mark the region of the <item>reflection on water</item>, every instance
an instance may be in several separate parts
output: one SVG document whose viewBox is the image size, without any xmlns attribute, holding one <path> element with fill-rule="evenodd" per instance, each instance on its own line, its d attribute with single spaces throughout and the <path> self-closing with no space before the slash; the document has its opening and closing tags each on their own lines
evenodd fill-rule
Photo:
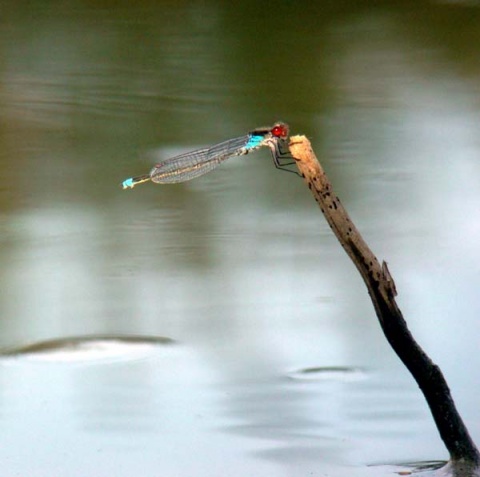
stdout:
<svg viewBox="0 0 480 477">
<path fill-rule="evenodd" d="M 387 260 L 399 292 L 399 303 L 415 336 L 445 373 L 473 437 L 480 443 L 478 396 L 479 276 L 478 213 L 480 209 L 479 122 L 478 96 L 480 9 L 457 2 L 408 7 L 392 2 L 376 8 L 368 2 L 341 2 L 292 8 L 286 4 L 259 11 L 257 2 L 192 4 L 146 2 L 113 8 L 105 4 L 49 6 L 35 1 L 24 10 L 21 5 L 3 6 L 0 21 L 0 163 L 2 168 L 0 269 L 1 349 L 21 351 L 12 367 L 0 359 L 2 438 L 0 461 L 10 475 L 128 476 L 297 475 L 387 475 L 407 469 L 376 464 L 430 461 L 447 457 L 418 389 L 384 341 L 362 282 L 336 242 L 300 179 L 275 170 L 267 151 L 230 161 L 205 178 L 175 186 L 145 186 L 126 193 L 118 186 L 124 178 L 147 169 L 157 157 L 217 142 L 282 118 L 294 133 L 307 133 L 349 212 L 379 258 Z M 180 346 L 170 346 L 154 337 L 168 337 Z M 59 359 L 76 360 L 76 366 L 55 364 Z M 42 352 L 27 345 L 38 342 Z"/>
<path fill-rule="evenodd" d="M 361 369 L 352 367 L 338 366 L 326 366 L 324 367 L 314 367 L 301 369 L 291 373 L 290 374 L 291 379 L 312 380 L 341 380 L 339 381 L 364 379 L 367 377 L 367 373 Z"/>
<path fill-rule="evenodd" d="M 173 340 L 164 337 L 118 336 L 102 336 L 89 336 L 65 338 L 40 342 L 8 350 L 0 354 L 1 359 L 7 358 L 28 359 L 38 361 L 47 361 L 61 363 L 110 361 L 122 359 L 137 359 L 147 357 L 161 346 L 172 344 Z"/>
</svg>

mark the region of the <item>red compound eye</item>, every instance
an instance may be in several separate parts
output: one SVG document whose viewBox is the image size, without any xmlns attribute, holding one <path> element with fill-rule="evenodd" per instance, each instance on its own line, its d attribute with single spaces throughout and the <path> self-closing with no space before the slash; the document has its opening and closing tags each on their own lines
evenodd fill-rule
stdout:
<svg viewBox="0 0 480 477">
<path fill-rule="evenodd" d="M 283 138 L 288 136 L 288 126 L 284 124 L 277 124 L 272 128 L 271 132 L 273 136 Z"/>
</svg>

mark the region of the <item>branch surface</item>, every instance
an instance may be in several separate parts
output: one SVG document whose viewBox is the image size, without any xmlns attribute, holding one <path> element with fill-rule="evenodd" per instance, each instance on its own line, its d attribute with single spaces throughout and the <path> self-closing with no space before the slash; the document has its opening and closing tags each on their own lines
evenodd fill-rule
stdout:
<svg viewBox="0 0 480 477">
<path fill-rule="evenodd" d="M 403 363 L 417 382 L 428 404 L 440 435 L 449 452 L 455 475 L 473 475 L 480 466 L 480 454 L 457 410 L 444 376 L 438 366 L 434 364 L 415 340 L 409 330 L 395 299 L 397 293 L 394 281 L 385 262 L 381 264 L 370 249 L 353 223 L 339 199 L 335 194 L 331 184 L 322 167 L 315 156 L 309 141 L 305 136 L 291 136 L 289 148 L 300 173 L 335 235 L 363 278 L 385 337 Z M 465 473 L 459 469 L 470 469 Z"/>
</svg>

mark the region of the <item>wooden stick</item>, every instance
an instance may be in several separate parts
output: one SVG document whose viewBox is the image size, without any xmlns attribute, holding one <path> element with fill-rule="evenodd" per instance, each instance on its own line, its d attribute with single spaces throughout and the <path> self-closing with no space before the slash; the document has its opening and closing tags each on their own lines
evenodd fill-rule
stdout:
<svg viewBox="0 0 480 477">
<path fill-rule="evenodd" d="M 426 399 L 441 437 L 449 452 L 452 464 L 458 464 L 455 469 L 466 465 L 469 470 L 480 468 L 480 453 L 471 438 L 465 425 L 456 408 L 445 379 L 439 367 L 433 363 L 412 336 L 395 300 L 397 293 L 393 279 L 385 261 L 381 264 L 368 246 L 351 220 L 347 212 L 334 192 L 331 184 L 316 157 L 307 138 L 303 136 L 292 136 L 290 140 L 290 151 L 302 176 L 320 207 L 327 221 L 340 243 L 359 271 L 366 285 L 384 334 L 391 346 L 415 379 Z"/>
</svg>

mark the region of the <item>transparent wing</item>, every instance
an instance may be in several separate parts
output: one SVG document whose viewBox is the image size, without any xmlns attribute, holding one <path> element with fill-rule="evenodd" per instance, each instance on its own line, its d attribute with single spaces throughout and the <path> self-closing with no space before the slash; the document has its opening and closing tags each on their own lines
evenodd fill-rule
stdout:
<svg viewBox="0 0 480 477">
<path fill-rule="evenodd" d="M 158 164 L 151 170 L 150 175 L 152 181 L 160 184 L 184 182 L 208 173 L 230 157 L 246 154 L 249 151 L 244 148 L 251 136 L 247 135 L 240 137 L 228 140 L 207 148 L 203 148 L 168 159 Z"/>
</svg>

